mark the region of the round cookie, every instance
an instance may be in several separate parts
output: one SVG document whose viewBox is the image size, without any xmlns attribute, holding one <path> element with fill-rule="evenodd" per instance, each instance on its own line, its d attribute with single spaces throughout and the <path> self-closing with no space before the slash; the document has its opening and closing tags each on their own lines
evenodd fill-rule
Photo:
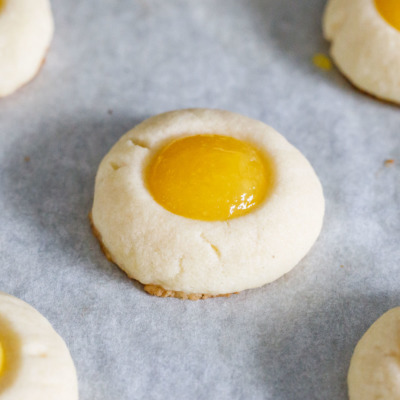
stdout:
<svg viewBox="0 0 400 400">
<path fill-rule="evenodd" d="M 52 15 L 49 0 L 0 0 L 0 97 L 8 95 L 12 93 L 20 87 L 32 79 L 38 71 L 44 60 L 45 55 L 50 44 L 54 28 Z"/>
<path fill-rule="evenodd" d="M 189 109 L 165 113 L 146 120 L 124 135 L 101 161 L 96 178 L 94 200 L 91 217 L 94 230 L 102 245 L 106 255 L 131 277 L 143 283 L 148 292 L 155 295 L 195 299 L 228 294 L 263 285 L 278 278 L 290 270 L 304 257 L 319 235 L 323 221 L 324 203 L 321 185 L 308 161 L 276 131 L 259 121 L 226 111 L 206 109 Z M 147 177 L 152 162 L 159 152 L 180 139 L 202 135 L 219 135 L 232 138 L 252 146 L 273 165 L 273 188 L 259 204 L 244 215 L 226 220 L 200 220 L 181 216 L 167 210 L 154 199 L 150 191 Z M 212 176 L 215 171 L 210 166 L 209 171 Z"/>
<path fill-rule="evenodd" d="M 400 327 L 400 306 L 390 310 L 384 314 L 370 327 L 357 344 L 352 357 L 348 374 L 348 380 L 349 396 L 350 400 L 373 400 L 377 399 L 396 400 L 400 398 L 400 343 L 399 339 Z"/>
<path fill-rule="evenodd" d="M 334 61 L 343 74 L 358 88 L 372 95 L 384 100 L 400 103 L 400 3 L 396 0 L 329 0 L 326 7 L 323 20 L 323 29 L 325 38 L 331 42 L 331 55 Z"/>
<path fill-rule="evenodd" d="M 48 321 L 37 311 L 25 302 L 7 294 L 0 292 L 0 399 L 5 400 L 27 399 L 32 400 L 78 400 L 78 388 L 75 368 L 69 352 L 64 342 L 54 330 Z"/>
</svg>

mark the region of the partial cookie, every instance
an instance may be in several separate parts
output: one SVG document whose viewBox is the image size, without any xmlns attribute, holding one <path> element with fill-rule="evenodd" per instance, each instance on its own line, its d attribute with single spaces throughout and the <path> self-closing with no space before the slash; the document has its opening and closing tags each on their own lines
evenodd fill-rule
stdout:
<svg viewBox="0 0 400 400">
<path fill-rule="evenodd" d="M 0 292 L 0 399 L 5 400 L 78 400 L 78 388 L 75 368 L 69 352 L 64 342 L 54 330 L 48 321 L 36 310 L 21 300 L 7 294 Z"/>
<path fill-rule="evenodd" d="M 29 81 L 35 76 L 44 61 L 47 50 L 50 44 L 54 28 L 52 15 L 49 0 L 0 0 L 0 98 L 10 94 Z"/>
<path fill-rule="evenodd" d="M 331 56 L 340 70 L 355 86 L 368 93 L 384 100 L 400 103 L 400 2 L 396 0 L 329 0 L 325 12 L 323 22 L 324 37 L 331 42 Z"/>
<path fill-rule="evenodd" d="M 203 109 L 191 109 L 165 113 L 146 120 L 123 136 L 103 159 L 97 173 L 92 214 L 92 222 L 99 238 L 109 257 L 131 277 L 145 284 L 151 294 L 184 298 L 200 298 L 228 294 L 263 285 L 278 278 L 290 270 L 304 257 L 320 233 L 324 211 L 324 201 L 321 185 L 308 161 L 276 131 L 261 122 L 226 111 Z"/>
<path fill-rule="evenodd" d="M 349 396 L 350 400 L 373 400 L 377 399 L 388 400 L 398 400 L 400 397 L 400 306 L 388 311 L 377 320 L 367 331 L 358 343 L 355 349 L 352 357 L 348 374 L 348 380 Z"/>
</svg>

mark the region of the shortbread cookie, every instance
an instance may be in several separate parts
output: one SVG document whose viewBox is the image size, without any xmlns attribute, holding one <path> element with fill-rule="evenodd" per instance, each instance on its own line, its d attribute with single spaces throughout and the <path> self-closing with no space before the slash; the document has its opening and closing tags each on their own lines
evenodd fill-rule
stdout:
<svg viewBox="0 0 400 400">
<path fill-rule="evenodd" d="M 355 349 L 351 360 L 348 377 L 349 396 L 350 400 L 374 400 L 378 399 L 387 400 L 398 400 L 400 397 L 400 306 L 388 311 L 377 320 L 367 331 L 358 343 Z"/>
<path fill-rule="evenodd" d="M 35 76 L 43 62 L 53 34 L 53 20 L 49 0 L 0 0 L 0 98 L 10 94 L 29 81 Z"/>
<path fill-rule="evenodd" d="M 203 109 L 191 109 L 165 113 L 146 120 L 123 136 L 103 159 L 97 173 L 92 214 L 92 222 L 99 238 L 109 257 L 131 277 L 143 283 L 151 294 L 184 298 L 200 298 L 234 293 L 242 290 L 261 286 L 278 278 L 294 267 L 310 249 L 320 232 L 324 213 L 324 201 L 321 185 L 308 161 L 276 131 L 261 122 L 226 111 Z"/>
<path fill-rule="evenodd" d="M 368 93 L 385 100 L 400 103 L 400 2 L 396 0 L 329 0 L 325 12 L 323 22 L 324 37 L 331 42 L 331 56 L 340 70 L 355 86 Z"/>
<path fill-rule="evenodd" d="M 48 321 L 36 310 L 21 300 L 1 292 L 0 293 L 0 400 L 78 400 L 77 378 L 75 368 L 69 352 L 64 342 L 54 330 Z"/>
</svg>

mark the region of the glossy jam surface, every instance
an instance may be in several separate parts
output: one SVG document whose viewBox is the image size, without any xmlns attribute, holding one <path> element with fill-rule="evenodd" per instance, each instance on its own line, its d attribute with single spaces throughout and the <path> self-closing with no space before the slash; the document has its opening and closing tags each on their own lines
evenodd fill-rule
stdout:
<svg viewBox="0 0 400 400">
<path fill-rule="evenodd" d="M 5 366 L 5 360 L 4 351 L 1 341 L 0 343 L 0 376 L 1 376 L 4 370 Z"/>
<path fill-rule="evenodd" d="M 375 4 L 377 9 L 383 18 L 391 25 L 395 28 L 400 31 L 400 0 L 375 0 Z"/>
<path fill-rule="evenodd" d="M 171 142 L 166 146 L 153 158 L 147 172 L 147 180 L 149 189 L 155 200 L 166 209 L 172 213 L 193 219 L 209 221 L 226 220 L 246 214 L 263 201 L 273 188 L 274 180 L 273 163 L 250 144 L 227 136 L 213 135 L 198 135 L 185 137 Z"/>
</svg>

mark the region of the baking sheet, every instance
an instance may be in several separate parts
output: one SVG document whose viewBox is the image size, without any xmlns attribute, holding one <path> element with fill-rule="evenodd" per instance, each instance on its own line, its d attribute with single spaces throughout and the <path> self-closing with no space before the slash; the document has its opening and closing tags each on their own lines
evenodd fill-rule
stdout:
<svg viewBox="0 0 400 400">
<path fill-rule="evenodd" d="M 354 346 L 368 326 L 386 310 L 399 304 L 399 205 L 400 115 L 398 107 L 379 102 L 354 90 L 336 70 L 321 71 L 310 62 L 316 52 L 328 53 L 328 45 L 322 38 L 320 24 L 324 4 L 323 0 L 204 0 L 200 2 L 179 0 L 120 0 L 73 2 L 52 0 L 57 30 L 45 65 L 36 79 L 13 95 L 0 101 L 0 289 L 27 301 L 45 315 L 67 343 L 77 367 L 81 400 L 182 399 L 347 399 L 346 374 Z M 150 297 L 103 256 L 86 219 L 91 206 L 95 173 L 101 159 L 115 141 L 130 128 L 153 114 L 185 107 L 205 107 L 227 109 L 261 120 L 276 128 L 307 156 L 322 181 L 326 200 L 326 215 L 322 234 L 312 250 L 292 272 L 272 284 L 231 297 L 195 302 Z M 395 159 L 395 163 L 384 166 L 385 159 Z"/>
</svg>

